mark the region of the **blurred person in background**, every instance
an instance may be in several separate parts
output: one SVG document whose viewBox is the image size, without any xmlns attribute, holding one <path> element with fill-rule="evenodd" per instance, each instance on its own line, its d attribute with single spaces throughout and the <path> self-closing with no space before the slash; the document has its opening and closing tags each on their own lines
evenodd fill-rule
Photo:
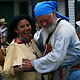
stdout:
<svg viewBox="0 0 80 80">
<path fill-rule="evenodd" d="M 1 47 L 2 51 L 4 54 L 5 56 L 5 53 L 6 49 L 9 44 L 7 42 L 7 29 L 6 25 L 7 23 L 5 19 L 6 18 L 2 18 L 1 20 L 0 18 L 1 28 L 0 26 L 1 30 Z"/>
<path fill-rule="evenodd" d="M 76 29 L 77 34 L 80 41 L 80 21 L 77 21 L 76 23 L 78 26 Z"/>
<path fill-rule="evenodd" d="M 36 30 L 37 30 L 35 34 L 34 35 L 34 39 L 37 41 L 40 37 L 41 27 L 37 21 L 35 25 L 36 25 Z"/>
<path fill-rule="evenodd" d="M 7 26 L 6 28 L 7 21 L 6 23 L 5 18 L 1 18 L 0 21 L 0 71 L 1 71 L 4 64 L 5 56 L 6 56 L 6 52 L 5 51 L 7 46 L 5 47 L 2 46 L 6 46 L 5 45 L 7 41 L 6 42 L 7 32 Z M 0 74 L 0 80 L 2 80 L 2 76 Z"/>
</svg>

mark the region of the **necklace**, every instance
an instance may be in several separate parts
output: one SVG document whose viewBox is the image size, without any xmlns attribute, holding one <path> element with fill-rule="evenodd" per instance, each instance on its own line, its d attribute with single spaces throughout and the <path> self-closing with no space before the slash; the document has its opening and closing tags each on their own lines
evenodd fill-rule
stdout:
<svg viewBox="0 0 80 80">
<path fill-rule="evenodd" d="M 36 57 L 38 60 L 39 56 L 37 54 L 36 50 L 35 50 L 31 40 L 29 41 L 30 40 L 26 41 L 28 40 L 25 41 L 25 39 L 23 39 L 20 35 L 18 36 L 21 41 L 26 45 L 27 42 L 28 46 L 30 46 L 30 43 L 33 50 L 33 53 Z"/>
<path fill-rule="evenodd" d="M 37 60 L 39 57 L 31 41 L 30 43 L 33 50 L 33 53 L 36 57 Z"/>
<path fill-rule="evenodd" d="M 27 40 L 23 38 L 19 35 L 18 38 L 25 44 L 31 42 L 31 38 L 29 41 L 27 38 Z"/>
</svg>

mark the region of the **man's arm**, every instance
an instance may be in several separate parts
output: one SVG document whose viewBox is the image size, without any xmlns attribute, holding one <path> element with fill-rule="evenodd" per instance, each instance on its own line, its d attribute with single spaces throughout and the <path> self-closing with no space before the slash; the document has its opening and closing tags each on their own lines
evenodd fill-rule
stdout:
<svg viewBox="0 0 80 80">
<path fill-rule="evenodd" d="M 22 71 L 24 72 L 28 71 L 26 72 L 35 71 L 34 67 L 32 65 L 31 61 L 29 59 L 23 58 L 22 61 Z"/>
<path fill-rule="evenodd" d="M 31 62 L 27 60 L 27 63 L 26 61 L 25 65 L 23 65 L 23 70 L 26 71 L 31 71 L 33 68 L 34 67 L 36 71 L 38 71 L 40 73 L 44 73 L 56 70 L 62 63 L 64 60 L 66 56 L 68 46 L 69 46 L 70 41 L 70 37 L 59 37 L 56 41 L 54 46 L 51 52 L 50 52 L 45 56 L 39 59 L 33 60 L 31 65 Z M 26 69 L 24 69 L 24 67 L 25 66 Z M 24 63 L 24 61 L 22 62 Z"/>
<path fill-rule="evenodd" d="M 62 66 L 62 62 L 63 63 L 65 59 L 67 54 L 67 50 L 69 45 L 72 38 L 73 35 L 74 37 L 75 30 L 73 26 L 68 22 L 64 20 L 62 20 L 58 25 L 57 29 L 58 27 L 59 29 L 58 28 L 55 36 L 55 42 L 53 43 L 55 43 L 52 47 L 52 51 L 47 54 L 46 56 L 42 57 L 39 59 L 33 60 L 31 65 L 35 68 L 35 70 L 39 72 L 40 73 L 44 73 L 56 70 L 61 64 Z"/>
</svg>

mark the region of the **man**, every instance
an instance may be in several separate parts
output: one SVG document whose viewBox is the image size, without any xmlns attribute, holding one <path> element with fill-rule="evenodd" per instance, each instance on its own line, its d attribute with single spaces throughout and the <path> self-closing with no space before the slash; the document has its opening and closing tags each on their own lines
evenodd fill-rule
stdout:
<svg viewBox="0 0 80 80">
<path fill-rule="evenodd" d="M 80 41 L 80 21 L 77 21 L 76 23 L 78 26 L 76 29 L 77 34 Z"/>
<path fill-rule="evenodd" d="M 34 35 L 34 39 L 37 41 L 40 37 L 41 27 L 40 27 L 38 22 L 36 22 L 35 26 L 36 24 L 36 30 L 37 30 L 35 34 Z"/>
<path fill-rule="evenodd" d="M 7 26 L 6 28 L 7 21 L 6 23 L 5 18 L 1 18 L 3 19 L 0 19 L 0 21 L 1 27 L 0 25 L 1 29 L 1 33 L 2 33 L 1 37 L 4 36 L 8 35 L 7 34 Z"/>
<path fill-rule="evenodd" d="M 68 72 L 70 71 L 69 68 L 71 68 L 73 65 L 72 64 L 79 59 L 80 59 L 80 42 L 78 38 L 74 27 L 68 22 L 69 20 L 70 19 L 66 17 L 61 15 L 56 11 L 56 7 L 58 6 L 58 3 L 54 1 L 45 1 L 43 2 L 37 3 L 37 5 L 35 7 L 34 11 L 37 19 L 42 27 L 41 35 L 42 35 L 43 40 L 43 44 L 45 49 L 44 53 L 45 53 L 43 57 L 39 59 L 34 60 L 31 62 L 30 60 L 23 58 L 22 65 L 22 71 L 32 71 L 34 69 L 40 73 L 45 73 L 54 71 L 55 73 L 59 68 L 60 70 L 60 76 L 56 73 L 57 74 L 56 77 L 54 73 L 54 78 L 52 79 L 57 80 L 68 80 L 66 79 L 71 80 L 80 80 L 80 75 L 79 77 L 80 71 L 80 70 L 73 71 L 70 76 L 69 79 L 67 75 L 71 74 Z M 63 70 L 62 72 L 63 68 L 65 71 L 64 70 L 65 75 L 64 76 L 62 75 L 63 73 L 62 74 Z M 59 76 L 60 79 L 58 79 Z M 48 48 L 49 46 L 49 50 Z M 66 74 L 66 78 L 65 76 Z"/>
<path fill-rule="evenodd" d="M 7 23 L 5 19 L 6 18 L 1 18 L 0 21 L 1 27 L 0 25 L 1 35 L 1 49 L 4 55 L 5 58 L 6 53 L 7 52 L 5 52 L 8 45 L 9 45 L 6 38 L 7 38 L 7 29 L 6 25 Z"/>
</svg>

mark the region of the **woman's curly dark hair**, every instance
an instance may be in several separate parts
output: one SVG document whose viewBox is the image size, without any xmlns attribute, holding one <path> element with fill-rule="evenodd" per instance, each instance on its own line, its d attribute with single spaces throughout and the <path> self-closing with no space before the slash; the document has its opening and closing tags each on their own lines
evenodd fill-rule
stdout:
<svg viewBox="0 0 80 80">
<path fill-rule="evenodd" d="M 23 14 L 15 16 L 12 22 L 8 28 L 8 34 L 7 39 L 8 43 L 11 43 L 13 39 L 17 37 L 19 35 L 13 30 L 17 29 L 18 24 L 21 20 L 26 19 L 31 25 L 32 29 L 31 33 L 32 31 L 32 38 L 33 36 L 36 31 L 35 21 L 29 16 L 25 14 Z"/>
</svg>

